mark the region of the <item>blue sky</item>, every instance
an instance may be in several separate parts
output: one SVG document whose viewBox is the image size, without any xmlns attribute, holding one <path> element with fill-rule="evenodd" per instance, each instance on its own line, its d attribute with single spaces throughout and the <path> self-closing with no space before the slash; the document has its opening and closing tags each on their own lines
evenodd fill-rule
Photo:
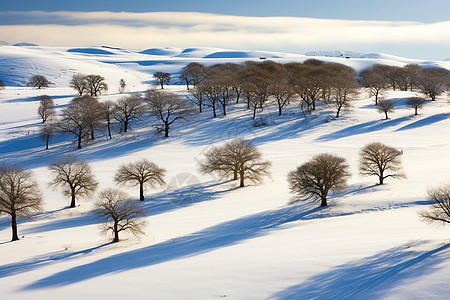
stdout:
<svg viewBox="0 0 450 300">
<path fill-rule="evenodd" d="M 382 52 L 411 58 L 442 59 L 450 57 L 450 0 L 415 1 L 411 0 L 380 0 L 376 1 L 356 0 L 318 0 L 314 1 L 272 0 L 247 1 L 241 0 L 215 1 L 194 0 L 172 1 L 143 1 L 79 0 L 75 1 L 33 0 L 18 0 L 2 2 L 0 13 L 0 39 L 9 43 L 26 42 L 55 46 L 84 46 L 105 44 L 127 48 L 147 48 L 161 46 L 180 47 L 210 47 L 264 50 L 299 53 L 315 50 L 349 50 L 361 52 Z M 58 13 L 66 10 L 73 13 Z M 98 29 L 92 35 L 94 26 Z"/>
</svg>

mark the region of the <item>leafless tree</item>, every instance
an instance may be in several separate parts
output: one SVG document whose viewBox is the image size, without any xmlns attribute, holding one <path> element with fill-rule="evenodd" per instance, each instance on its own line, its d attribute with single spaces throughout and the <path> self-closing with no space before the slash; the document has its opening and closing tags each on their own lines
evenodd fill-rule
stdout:
<svg viewBox="0 0 450 300">
<path fill-rule="evenodd" d="M 371 95 L 375 97 L 375 105 L 378 105 L 378 98 L 383 90 L 387 87 L 387 79 L 384 78 L 377 65 L 370 67 L 365 69 L 361 71 L 360 76 L 360 81 L 363 86 L 368 89 Z"/>
<path fill-rule="evenodd" d="M 163 86 L 164 84 L 168 85 L 169 84 L 171 79 L 171 74 L 169 73 L 161 72 L 157 72 L 152 75 L 154 76 L 157 83 L 158 84 L 161 86 L 161 89 L 165 88 Z"/>
<path fill-rule="evenodd" d="M 125 91 L 126 87 L 126 83 L 124 79 L 120 79 L 119 84 L 119 93 L 123 93 Z"/>
<path fill-rule="evenodd" d="M 87 83 L 86 76 L 82 74 L 74 74 L 70 82 L 70 86 L 78 92 L 79 96 L 82 96 L 83 94 L 87 89 Z"/>
<path fill-rule="evenodd" d="M 96 190 L 98 183 L 91 171 L 91 169 L 87 162 L 78 160 L 74 157 L 68 157 L 57 161 L 50 165 L 49 168 L 53 175 L 53 179 L 49 184 L 49 186 L 62 186 L 63 193 L 71 199 L 70 207 L 72 208 L 76 206 L 76 198 L 84 196 L 88 197 Z"/>
<path fill-rule="evenodd" d="M 446 69 L 435 67 L 431 67 L 429 68 L 422 68 L 419 73 L 418 82 L 418 86 L 421 91 L 426 95 L 430 97 L 432 101 L 435 101 L 437 96 L 444 92 L 446 87 L 450 85 L 450 72 Z"/>
<path fill-rule="evenodd" d="M 50 96 L 45 95 L 41 95 L 43 96 L 40 96 L 40 103 L 38 109 L 38 113 L 42 120 L 42 123 L 44 123 L 48 120 L 51 120 L 56 114 L 55 110 L 55 106 L 53 100 Z"/>
<path fill-rule="evenodd" d="M 97 97 L 99 95 L 103 92 L 108 90 L 108 86 L 105 82 L 105 78 L 99 75 L 87 75 L 86 77 L 85 75 L 86 84 L 86 88 L 92 97 L 93 96 Z"/>
<path fill-rule="evenodd" d="M 401 164 L 401 158 L 402 152 L 394 148 L 378 142 L 374 142 L 363 147 L 360 152 L 360 161 L 359 166 L 360 174 L 364 176 L 377 176 L 379 180 L 379 184 L 382 185 L 387 177 L 397 178 L 403 178 L 407 177 L 403 174 Z"/>
<path fill-rule="evenodd" d="M 193 96 L 195 100 L 192 101 L 199 107 L 199 112 L 202 113 L 203 109 L 204 99 L 205 101 L 205 96 L 203 90 L 197 86 L 195 86 L 194 89 L 190 90 L 191 95 Z"/>
<path fill-rule="evenodd" d="M 13 241 L 19 240 L 17 226 L 17 218 L 29 216 L 32 212 L 41 210 L 42 197 L 40 189 L 31 172 L 24 170 L 20 167 L 4 165 L 0 167 L 0 214 L 7 214 L 11 216 L 12 240 Z"/>
<path fill-rule="evenodd" d="M 146 215 L 145 211 L 137 202 L 129 200 L 129 196 L 125 193 L 117 189 L 109 188 L 99 193 L 98 199 L 95 205 L 96 208 L 95 213 L 99 219 L 103 222 L 103 231 L 106 233 L 112 230 L 114 238 L 113 237 L 113 242 L 119 242 L 119 233 L 123 231 L 128 231 L 137 236 L 144 233 L 142 230 L 146 223 L 142 218 Z"/>
<path fill-rule="evenodd" d="M 357 95 L 357 85 L 355 79 L 355 71 L 350 67 L 344 65 L 338 64 L 330 64 L 329 72 L 333 80 L 330 80 L 331 92 L 332 96 L 334 99 L 334 103 L 337 110 L 336 114 L 336 118 L 339 118 L 340 113 L 342 109 L 349 109 L 351 100 Z"/>
<path fill-rule="evenodd" d="M 145 98 L 147 102 L 148 108 L 151 113 L 155 115 L 155 117 L 163 122 L 163 129 L 165 137 L 169 137 L 169 130 L 171 125 L 175 122 L 179 120 L 188 120 L 188 117 L 194 113 L 193 107 L 186 102 L 186 100 L 175 94 L 170 92 L 160 91 L 162 90 L 148 89 L 145 94 Z"/>
<path fill-rule="evenodd" d="M 100 102 L 101 108 L 101 115 L 102 119 L 106 122 L 108 133 L 109 138 L 112 139 L 111 127 L 111 123 L 114 116 L 115 104 L 115 103 L 109 100 L 108 100 L 101 103 Z"/>
<path fill-rule="evenodd" d="M 51 139 L 57 130 L 57 124 L 56 124 L 53 122 L 47 122 L 42 124 L 40 132 L 41 138 L 45 141 L 46 147 L 45 149 L 48 150 L 49 148 L 49 143 Z"/>
<path fill-rule="evenodd" d="M 393 101 L 389 100 L 379 100 L 377 105 L 378 111 L 378 112 L 383 113 L 385 114 L 385 118 L 389 120 L 388 113 L 393 113 L 394 111 L 395 104 Z"/>
<path fill-rule="evenodd" d="M 262 159 L 262 155 L 256 147 L 249 141 L 239 138 L 228 142 L 222 146 L 214 147 L 205 154 L 205 159 L 200 164 L 200 171 L 205 174 L 216 173 L 223 178 L 232 177 L 233 180 L 240 179 L 240 187 L 245 187 L 245 179 L 255 183 L 262 183 L 263 178 L 270 175 L 269 169 L 271 165 L 270 162 Z"/>
<path fill-rule="evenodd" d="M 182 82 L 186 82 L 187 90 L 189 90 L 189 86 L 191 83 L 195 87 L 197 87 L 202 83 L 206 76 L 206 68 L 202 65 L 198 63 L 193 62 L 184 67 L 183 66 L 182 72 L 180 78 Z"/>
<path fill-rule="evenodd" d="M 89 106 L 91 96 L 85 95 L 85 96 L 74 98 L 71 102 L 62 112 L 62 116 L 61 120 L 58 124 L 61 131 L 71 133 L 77 137 L 77 141 L 78 149 L 81 149 L 82 140 L 89 135 L 90 124 L 89 120 L 92 119 L 89 117 L 90 113 Z"/>
<path fill-rule="evenodd" d="M 166 171 L 165 169 L 158 167 L 155 163 L 151 162 L 146 159 L 142 159 L 133 163 L 124 164 L 119 167 L 114 177 L 114 182 L 121 184 L 126 184 L 128 183 L 134 186 L 139 185 L 140 196 L 140 200 L 143 201 L 144 199 L 144 189 L 147 184 L 153 187 L 165 184 L 164 178 Z"/>
<path fill-rule="evenodd" d="M 29 79 L 28 86 L 35 87 L 36 87 L 39 89 L 48 87 L 49 82 L 46 77 L 45 77 L 42 75 L 34 75 Z"/>
<path fill-rule="evenodd" d="M 409 107 L 414 109 L 415 111 L 415 115 L 418 115 L 418 109 L 423 107 L 424 103 L 425 105 L 426 100 L 420 97 L 412 97 L 408 99 L 406 103 L 408 106 Z"/>
<path fill-rule="evenodd" d="M 113 114 L 115 119 L 120 123 L 122 127 L 124 132 L 127 132 L 131 121 L 139 118 L 140 115 L 144 112 L 144 108 L 143 104 L 140 99 L 140 94 L 134 94 L 133 95 L 127 96 L 118 100 L 114 108 Z"/>
<path fill-rule="evenodd" d="M 288 80 L 288 74 L 286 68 L 279 68 L 273 75 L 274 79 L 272 83 L 269 88 L 271 95 L 275 98 L 276 104 L 278 108 L 278 115 L 282 115 L 282 111 L 285 106 L 287 106 L 292 99 L 295 94 L 295 92 L 292 86 Z"/>
<path fill-rule="evenodd" d="M 450 185 L 446 185 L 438 187 L 429 189 L 428 194 L 431 201 L 431 208 L 428 210 L 419 212 L 420 216 L 424 219 L 430 222 L 441 222 L 445 224 L 450 222 Z"/>
<path fill-rule="evenodd" d="M 334 155 L 326 153 L 322 153 L 315 156 L 307 162 L 301 165 L 295 170 L 288 172 L 288 181 L 291 192 L 298 195 L 298 199 L 293 201 L 313 199 L 314 200 L 321 200 L 321 206 L 327 206 L 327 196 L 330 191 L 335 191 L 339 192 L 343 190 L 347 183 L 347 179 L 350 177 L 349 166 L 344 158 Z"/>
</svg>

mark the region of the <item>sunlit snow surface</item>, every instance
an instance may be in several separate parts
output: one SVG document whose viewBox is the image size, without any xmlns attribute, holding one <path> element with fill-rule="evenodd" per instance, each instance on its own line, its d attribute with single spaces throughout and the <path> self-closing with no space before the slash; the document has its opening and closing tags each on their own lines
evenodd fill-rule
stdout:
<svg viewBox="0 0 450 300">
<path fill-rule="evenodd" d="M 39 135 L 40 121 L 36 113 L 40 95 L 47 94 L 53 98 L 59 113 L 77 93 L 68 86 L 73 73 L 99 74 L 105 77 L 110 89 L 99 101 L 116 100 L 126 95 L 118 93 L 119 79 L 127 82 L 126 93 L 143 92 L 153 84 L 153 73 L 160 71 L 173 73 L 174 83 L 165 89 L 189 97 L 185 86 L 176 79 L 182 67 L 193 61 L 209 65 L 220 63 L 270 59 L 282 63 L 313 58 L 347 64 L 359 70 L 376 63 L 402 66 L 409 63 L 450 68 L 450 63 L 410 60 L 382 54 L 348 55 L 339 52 L 304 55 L 204 48 L 157 48 L 130 50 L 108 47 L 68 48 L 0 46 L 0 78 L 9 86 L 0 92 L 0 163 L 16 164 L 33 171 L 44 194 L 44 211 L 19 222 L 20 241 L 11 243 L 9 218 L 0 216 L 0 299 L 235 299 L 447 299 L 450 291 L 448 280 L 450 273 L 448 228 L 429 225 L 420 220 L 417 213 L 427 207 L 427 188 L 449 182 L 450 150 L 450 109 L 446 94 L 427 104 L 415 117 L 404 101 L 417 92 L 386 91 L 384 97 L 396 102 L 396 110 L 387 121 L 375 110 L 373 100 L 362 90 L 351 110 L 335 120 L 333 107 L 324 105 L 305 119 L 298 105 L 292 104 L 279 118 L 275 107 L 269 104 L 259 116 L 268 119 L 269 126 L 254 128 L 251 112 L 241 103 L 232 105 L 227 116 L 213 117 L 209 108 L 191 118 L 189 123 L 175 123 L 167 140 L 155 134 L 155 120 L 149 114 L 131 124 L 132 130 L 124 135 L 115 130 L 111 141 L 104 132 L 99 132 L 97 139 L 78 151 L 71 135 L 56 135 L 47 151 Z M 100 184 L 100 190 L 114 185 L 113 176 L 119 165 L 145 157 L 167 170 L 166 182 L 171 182 L 170 187 L 146 190 L 146 201 L 142 203 L 148 214 L 145 235 L 138 240 L 124 234 L 121 243 L 111 245 L 109 236 L 101 236 L 98 222 L 91 213 L 93 199 L 79 201 L 79 207 L 67 209 L 69 202 L 60 191 L 48 187 L 51 175 L 46 166 L 65 155 L 74 155 L 89 162 Z M 262 185 L 238 188 L 234 182 L 223 182 L 197 171 L 198 163 L 210 146 L 238 136 L 251 140 L 272 164 L 272 177 Z M 287 204 L 291 198 L 286 180 L 289 171 L 322 151 L 346 157 L 353 175 L 345 192 L 330 195 L 329 207 L 319 208 L 317 203 Z M 408 179 L 398 180 L 387 179 L 385 186 L 376 186 L 376 178 L 358 176 L 358 154 L 361 147 L 376 140 L 403 150 L 403 166 Z M 41 90 L 26 87 L 27 78 L 35 74 L 45 75 L 51 82 L 49 88 Z M 137 188 L 120 187 L 138 201 Z"/>
</svg>

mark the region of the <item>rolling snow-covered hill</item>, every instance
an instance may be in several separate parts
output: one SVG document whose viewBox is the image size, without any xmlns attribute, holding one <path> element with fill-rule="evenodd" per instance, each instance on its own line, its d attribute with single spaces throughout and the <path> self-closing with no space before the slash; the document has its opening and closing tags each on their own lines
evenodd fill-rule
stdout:
<svg viewBox="0 0 450 300">
<path fill-rule="evenodd" d="M 290 105 L 281 117 L 270 104 L 261 115 L 269 121 L 267 126 L 255 127 L 244 103 L 234 104 L 227 115 L 214 118 L 208 108 L 193 117 L 189 123 L 174 124 L 171 137 L 166 139 L 156 135 L 152 126 L 156 122 L 149 115 L 132 124 L 132 130 L 126 134 L 115 132 L 112 141 L 104 134 L 78 151 L 72 141 L 72 136 L 57 135 L 47 151 L 39 137 L 38 96 L 46 94 L 54 98 L 58 114 L 76 94 L 68 85 L 74 73 L 102 74 L 110 87 L 108 93 L 100 97 L 100 101 L 119 99 L 118 87 L 121 77 L 127 82 L 127 92 L 143 92 L 153 83 L 153 72 L 162 71 L 177 75 L 183 66 L 195 61 L 208 65 L 219 63 L 269 59 L 279 62 L 302 61 L 311 58 L 343 63 L 360 70 L 375 63 L 403 66 L 409 62 L 450 68 L 450 62 L 412 60 L 381 54 L 330 55 L 317 52 L 306 55 L 204 48 L 154 48 L 136 51 L 109 47 L 72 48 L 0 46 L 0 77 L 8 86 L 0 92 L 0 163 L 13 163 L 33 171 L 44 194 L 44 211 L 19 222 L 20 242 L 10 242 L 10 220 L 5 216 L 0 217 L 0 299 L 223 299 L 447 299 L 449 293 L 450 257 L 448 228 L 427 225 L 417 214 L 427 206 L 427 188 L 449 182 L 447 174 L 450 163 L 450 107 L 445 94 L 433 102 L 429 101 L 416 117 L 404 101 L 417 92 L 390 91 L 383 96 L 396 102 L 396 111 L 387 121 L 375 110 L 372 99 L 363 90 L 353 104 L 353 109 L 334 120 L 334 109 L 324 104 L 312 115 L 305 119 L 298 106 Z M 89 162 L 100 184 L 99 190 L 113 186 L 113 176 L 119 165 L 143 158 L 153 161 L 167 170 L 168 187 L 146 191 L 146 201 L 142 204 L 147 213 L 146 235 L 137 240 L 127 236 L 120 243 L 110 244 L 110 236 L 100 236 L 99 224 L 91 212 L 93 199 L 81 200 L 75 209 L 67 208 L 69 202 L 60 191 L 48 187 L 51 175 L 47 167 L 52 161 L 67 155 L 74 155 Z M 262 185 L 237 188 L 236 182 L 223 182 L 197 171 L 199 161 L 212 144 L 224 142 L 235 137 L 243 137 L 253 142 L 272 165 L 272 176 Z M 287 173 L 322 151 L 346 157 L 351 167 L 352 176 L 344 193 L 331 195 L 329 207 L 319 208 L 317 203 L 304 202 L 288 206 L 291 197 L 286 180 Z M 372 141 L 379 141 L 403 150 L 403 165 L 407 178 L 402 180 L 388 180 L 384 186 L 376 186 L 376 179 L 358 175 L 358 154 L 361 147 Z M 52 83 L 48 89 L 40 90 L 25 87 L 32 74 L 45 75 Z M 183 84 L 172 84 L 167 89 L 181 95 L 189 95 Z M 137 201 L 137 188 L 120 187 Z"/>
</svg>

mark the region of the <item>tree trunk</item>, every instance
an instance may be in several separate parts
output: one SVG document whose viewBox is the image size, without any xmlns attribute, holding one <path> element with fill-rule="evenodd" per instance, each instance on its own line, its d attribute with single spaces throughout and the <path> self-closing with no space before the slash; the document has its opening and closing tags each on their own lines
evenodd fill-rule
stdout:
<svg viewBox="0 0 450 300">
<path fill-rule="evenodd" d="M 212 106 L 213 110 L 213 116 L 216 117 L 217 117 L 216 113 L 216 109 L 215 104 L 214 102 Z"/>
<path fill-rule="evenodd" d="M 236 168 L 233 172 L 233 180 L 237 180 L 238 178 L 238 171 Z"/>
<path fill-rule="evenodd" d="M 385 113 L 386 121 L 388 118 L 388 112 L 386 110 Z"/>
<path fill-rule="evenodd" d="M 76 197 L 75 192 L 76 191 L 72 190 L 71 195 L 71 201 L 70 208 L 72 208 L 76 207 L 76 201 L 75 203 Z"/>
<path fill-rule="evenodd" d="M 163 82 L 161 80 L 161 89 L 163 89 Z"/>
<path fill-rule="evenodd" d="M 166 122 L 165 125 L 165 137 L 169 137 L 169 126 Z"/>
<path fill-rule="evenodd" d="M 139 183 L 140 195 L 140 201 L 144 201 L 144 195 L 143 182 L 141 182 Z"/>
<path fill-rule="evenodd" d="M 244 179 L 244 172 L 242 170 L 239 172 L 240 180 L 240 187 L 244 187 L 245 186 L 244 181 L 245 177 Z"/>
<path fill-rule="evenodd" d="M 222 104 L 223 111 L 223 115 L 226 116 L 226 104 L 224 104 L 226 103 Z"/>
<path fill-rule="evenodd" d="M 50 149 L 49 148 L 49 140 L 50 138 L 47 134 L 46 139 L 46 150 Z"/>
<path fill-rule="evenodd" d="M 341 108 L 339 107 L 336 114 L 336 118 L 339 118 L 339 116 Z"/>
<path fill-rule="evenodd" d="M 82 134 L 78 135 L 78 149 L 81 149 L 81 145 L 82 137 L 81 135 Z"/>
<path fill-rule="evenodd" d="M 11 216 L 12 216 L 11 227 L 12 225 L 12 237 L 11 241 L 14 241 L 19 240 L 17 228 L 17 224 L 16 215 L 14 212 Z"/>
<path fill-rule="evenodd" d="M 418 115 L 418 107 L 415 107 L 415 115 Z"/>
<path fill-rule="evenodd" d="M 199 112 L 202 113 L 202 103 L 199 103 Z"/>
<path fill-rule="evenodd" d="M 278 112 L 279 114 L 277 115 L 281 116 L 282 114 L 282 108 L 280 104 L 278 107 Z"/>
<path fill-rule="evenodd" d="M 124 132 L 127 132 L 128 128 L 128 120 L 125 120 L 124 123 Z"/>
<path fill-rule="evenodd" d="M 116 220 L 114 223 L 114 237 L 113 242 L 119 242 L 119 238 L 118 225 Z"/>
<path fill-rule="evenodd" d="M 253 115 L 252 119 L 254 120 L 256 116 L 256 108 L 257 110 L 256 106 L 253 110 Z"/>
<path fill-rule="evenodd" d="M 108 120 L 107 126 L 109 138 L 112 139 L 111 128 L 110 127 L 110 123 Z"/>
<path fill-rule="evenodd" d="M 322 195 L 321 198 L 321 204 L 320 206 L 322 207 L 327 206 L 327 200 L 326 195 Z"/>
</svg>

